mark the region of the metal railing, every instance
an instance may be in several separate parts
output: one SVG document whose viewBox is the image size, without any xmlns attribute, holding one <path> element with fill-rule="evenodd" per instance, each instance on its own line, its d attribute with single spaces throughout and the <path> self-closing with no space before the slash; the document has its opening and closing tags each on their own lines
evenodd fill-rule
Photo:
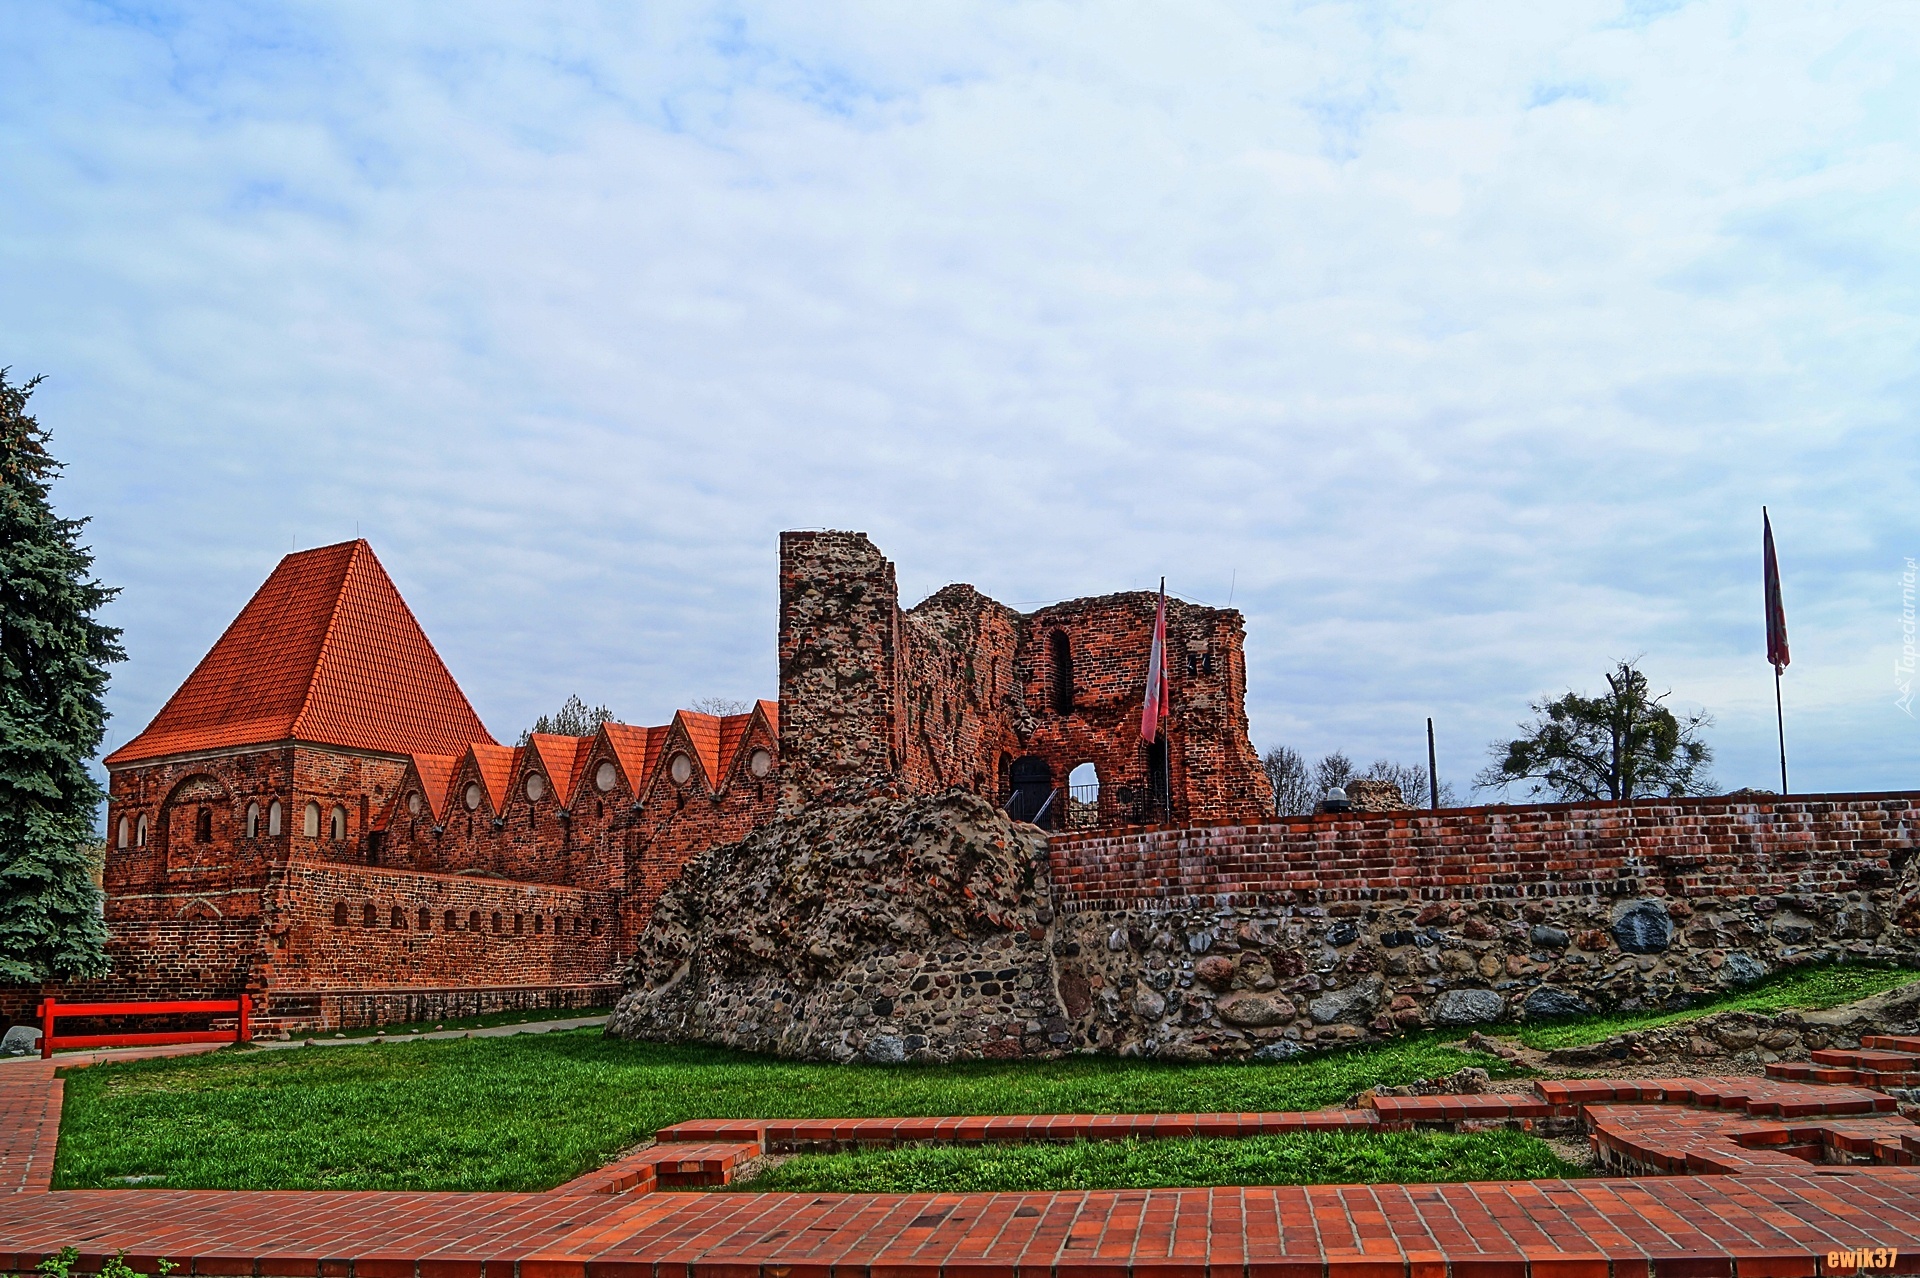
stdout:
<svg viewBox="0 0 1920 1278">
<path fill-rule="evenodd" d="M 1002 805 L 1012 819 L 1033 823 L 1044 829 L 1082 831 L 1130 825 L 1161 824 L 1168 820 L 1165 798 L 1125 787 L 1094 784 L 1050 788 L 1026 787 L 1015 791 Z"/>
</svg>

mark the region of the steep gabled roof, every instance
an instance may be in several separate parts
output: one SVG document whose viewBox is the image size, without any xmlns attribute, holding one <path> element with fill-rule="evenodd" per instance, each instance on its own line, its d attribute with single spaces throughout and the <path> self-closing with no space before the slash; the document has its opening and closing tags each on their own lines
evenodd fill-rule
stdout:
<svg viewBox="0 0 1920 1278">
<path fill-rule="evenodd" d="M 634 796 L 638 798 L 647 784 L 663 737 L 668 729 L 639 727 L 612 722 L 600 725 Z"/>
<path fill-rule="evenodd" d="M 750 712 L 741 714 L 724 716 L 720 721 L 720 733 L 718 753 L 721 768 L 730 770 L 735 763 L 741 744 L 748 734 L 754 715 Z"/>
<path fill-rule="evenodd" d="M 534 762 L 544 771 L 549 782 L 562 802 L 569 800 L 594 738 L 551 734 L 529 733 L 530 750 Z"/>
<path fill-rule="evenodd" d="M 676 722 L 680 725 L 693 752 L 700 762 L 709 787 L 718 789 L 721 777 L 720 752 L 722 734 L 722 721 L 719 716 L 681 709 L 675 716 Z"/>
<path fill-rule="evenodd" d="M 779 702 L 775 700 L 763 700 L 756 702 L 758 710 L 765 716 L 769 729 L 777 739 L 779 732 Z"/>
<path fill-rule="evenodd" d="M 497 816 L 504 811 L 516 763 L 521 752 L 519 748 L 476 742 L 469 747 L 474 759 L 476 770 L 486 790 L 492 812 Z"/>
<path fill-rule="evenodd" d="M 437 824 L 444 820 L 450 780 L 458 761 L 458 756 L 446 754 L 415 754 L 410 759 L 431 815 Z"/>
<path fill-rule="evenodd" d="M 144 732 L 106 757 L 108 766 L 202 750 L 265 744 L 289 739 L 396 754 L 461 753 L 468 743 L 493 741 L 364 539 L 286 556 Z"/>
</svg>

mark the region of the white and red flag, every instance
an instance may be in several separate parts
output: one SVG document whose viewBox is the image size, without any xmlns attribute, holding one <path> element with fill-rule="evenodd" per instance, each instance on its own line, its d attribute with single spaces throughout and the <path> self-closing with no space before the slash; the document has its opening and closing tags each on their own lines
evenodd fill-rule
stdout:
<svg viewBox="0 0 1920 1278">
<path fill-rule="evenodd" d="M 1163 577 L 1152 636 L 1141 728 L 1141 734 L 1144 741 L 1151 744 L 1159 739 L 1162 726 L 1169 713 L 1166 680 L 1165 654 L 1166 638 L 1166 597 Z"/>
</svg>

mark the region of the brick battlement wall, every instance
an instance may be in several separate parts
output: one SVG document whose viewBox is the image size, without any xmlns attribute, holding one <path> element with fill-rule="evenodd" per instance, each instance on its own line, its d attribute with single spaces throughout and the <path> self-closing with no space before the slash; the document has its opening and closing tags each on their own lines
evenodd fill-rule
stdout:
<svg viewBox="0 0 1920 1278">
<path fill-rule="evenodd" d="M 1062 908 L 1069 911 L 1147 904 L 1323 905 L 1347 901 L 1519 900 L 1572 895 L 1607 896 L 1644 892 L 1681 897 L 1835 891 L 1886 886 L 1920 838 L 1920 793 L 1772 798 L 1728 797 L 1302 817 L 1270 824 L 1151 830 L 1087 837 L 1057 836 L 1049 846 L 1053 880 Z"/>
</svg>

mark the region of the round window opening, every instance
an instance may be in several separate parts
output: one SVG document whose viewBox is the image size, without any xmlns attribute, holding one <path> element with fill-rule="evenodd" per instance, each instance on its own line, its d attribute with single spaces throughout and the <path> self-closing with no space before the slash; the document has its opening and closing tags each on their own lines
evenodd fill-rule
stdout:
<svg viewBox="0 0 1920 1278">
<path fill-rule="evenodd" d="M 674 756 L 669 765 L 669 772 L 674 785 L 684 785 L 691 778 L 693 767 L 690 758 L 682 752 Z"/>
<path fill-rule="evenodd" d="M 772 766 L 772 757 L 769 751 L 765 749 L 756 749 L 751 755 L 749 761 L 749 769 L 752 776 L 756 778 L 764 778 L 769 774 Z"/>
<path fill-rule="evenodd" d="M 407 808 L 410 815 L 417 816 L 421 810 L 422 802 L 420 794 L 416 791 L 409 793 L 407 800 Z"/>
<path fill-rule="evenodd" d="M 476 810 L 480 805 L 482 794 L 480 786 L 476 783 L 469 783 L 464 792 L 464 803 L 468 810 Z"/>
<path fill-rule="evenodd" d="M 597 789 L 603 793 L 613 790 L 617 780 L 617 771 L 615 767 L 609 760 L 601 763 L 595 773 L 595 784 Z"/>
<path fill-rule="evenodd" d="M 525 791 L 527 798 L 531 801 L 538 801 L 544 796 L 546 789 L 544 778 L 539 773 L 532 773 L 527 776 L 525 783 Z"/>
</svg>

